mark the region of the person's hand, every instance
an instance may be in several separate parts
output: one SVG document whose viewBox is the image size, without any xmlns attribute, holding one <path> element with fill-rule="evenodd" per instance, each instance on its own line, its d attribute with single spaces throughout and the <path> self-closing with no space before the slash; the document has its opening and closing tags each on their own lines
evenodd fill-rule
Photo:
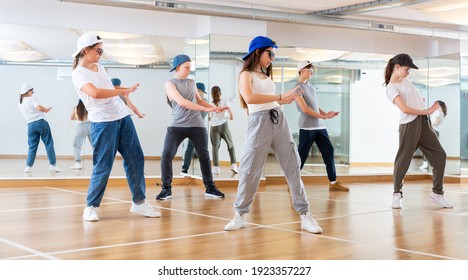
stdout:
<svg viewBox="0 0 468 280">
<path fill-rule="evenodd" d="M 281 96 L 281 100 L 278 100 L 278 103 L 281 104 L 289 104 L 294 101 L 296 97 L 300 96 L 303 92 L 299 85 L 287 92 L 280 95 Z"/>
<path fill-rule="evenodd" d="M 126 97 L 128 97 L 130 93 L 135 92 L 138 88 L 140 84 L 141 83 L 137 83 L 123 91 L 122 95 Z"/>
<path fill-rule="evenodd" d="M 435 101 L 433 105 L 428 109 L 429 113 L 429 115 L 436 111 L 436 110 L 440 108 L 440 106 L 438 102 L 439 101 Z"/>
<path fill-rule="evenodd" d="M 215 112 L 217 113 L 222 112 L 230 108 L 227 106 L 223 106 L 225 107 L 216 107 L 214 111 Z"/>
</svg>

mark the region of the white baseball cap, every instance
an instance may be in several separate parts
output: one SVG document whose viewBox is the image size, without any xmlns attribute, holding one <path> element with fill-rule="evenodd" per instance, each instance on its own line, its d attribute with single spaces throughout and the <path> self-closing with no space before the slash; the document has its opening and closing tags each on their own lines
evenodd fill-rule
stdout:
<svg viewBox="0 0 468 280">
<path fill-rule="evenodd" d="M 33 86 L 29 84 L 25 83 L 23 84 L 22 84 L 21 88 L 20 95 L 27 93 L 29 90 L 33 89 Z"/>
<path fill-rule="evenodd" d="M 102 43 L 102 41 L 98 35 L 90 33 L 85 33 L 78 38 L 77 43 L 77 49 L 72 55 L 72 57 L 76 57 L 81 51 L 83 48 L 88 47 L 94 45 L 98 43 Z"/>
<path fill-rule="evenodd" d="M 300 61 L 297 65 L 297 70 L 299 71 L 306 67 L 306 66 L 310 65 L 314 66 L 313 65 L 310 61 L 304 60 L 302 61 Z"/>
</svg>

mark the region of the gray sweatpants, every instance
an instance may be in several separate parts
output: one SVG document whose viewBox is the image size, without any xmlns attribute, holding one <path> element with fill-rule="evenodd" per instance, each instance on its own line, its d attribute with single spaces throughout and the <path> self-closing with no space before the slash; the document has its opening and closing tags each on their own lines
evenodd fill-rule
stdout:
<svg viewBox="0 0 468 280">
<path fill-rule="evenodd" d="M 429 119 L 425 116 L 418 116 L 416 119 L 409 123 L 399 125 L 399 149 L 396 156 L 394 166 L 394 193 L 401 192 L 404 177 L 408 170 L 415 151 L 418 147 L 427 159 L 429 163 L 433 168 L 433 192 L 437 194 L 444 194 L 443 187 L 444 174 L 446 163 L 446 154 L 436 134 L 432 128 Z"/>
<path fill-rule="evenodd" d="M 306 195 L 300 172 L 300 159 L 290 131 L 288 123 L 280 107 L 273 108 L 277 113 L 277 118 L 270 114 L 270 110 L 260 111 L 249 115 L 248 120 L 248 128 L 242 157 L 241 158 L 239 172 L 239 182 L 236 199 L 234 206 L 237 213 L 241 215 L 248 213 L 258 188 L 264 165 L 271 147 L 278 160 L 287 180 L 292 198 L 292 205 L 299 214 L 306 214 L 309 210 L 309 204 Z"/>
</svg>

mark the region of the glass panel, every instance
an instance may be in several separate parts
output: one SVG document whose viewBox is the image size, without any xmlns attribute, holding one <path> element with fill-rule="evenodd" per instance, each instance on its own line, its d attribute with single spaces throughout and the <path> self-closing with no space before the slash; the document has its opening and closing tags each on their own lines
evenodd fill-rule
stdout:
<svg viewBox="0 0 468 280">
<path fill-rule="evenodd" d="M 468 175 L 468 42 L 464 41 L 461 41 L 461 48 L 462 52 L 460 55 L 460 164 L 460 174 L 464 176 Z"/>
<path fill-rule="evenodd" d="M 308 81 L 315 87 L 319 106 L 323 111 L 335 111 L 340 113 L 337 117 L 330 119 L 324 121 L 328 133 L 335 150 L 335 163 L 337 166 L 342 165 L 349 165 L 349 108 L 350 82 L 352 74 L 352 70 L 340 68 L 326 67 L 320 68 L 316 66 L 313 77 Z M 296 86 L 298 76 L 296 67 L 276 67 L 274 70 L 274 78 L 279 76 L 283 78 L 275 78 L 278 93 L 290 90 Z M 303 169 L 304 173 L 311 172 L 313 167 L 315 173 L 326 174 L 326 172 L 321 155 L 316 145 L 314 144 Z M 298 144 L 299 129 L 298 122 L 300 114 L 295 102 L 282 107 L 288 120 L 294 141 Z M 266 170 L 274 170 L 272 167 Z"/>
<path fill-rule="evenodd" d="M 205 94 L 200 97 L 204 98 L 208 102 L 210 102 L 209 91 L 210 79 L 209 74 L 210 39 L 209 35 L 207 35 L 197 39 L 186 40 L 186 51 L 188 55 L 192 58 L 192 68 L 193 74 L 189 78 L 193 79 L 198 83 L 203 83 L 206 89 Z M 189 169 L 190 174 L 201 176 L 199 161 L 195 151 L 194 150 Z M 207 129 L 209 127 L 208 122 L 208 117 L 206 113 L 203 113 L 205 124 Z M 185 151 L 189 140 L 185 139 L 183 146 L 183 150 Z M 186 153 L 183 153 L 183 157 L 190 156 Z"/>
</svg>

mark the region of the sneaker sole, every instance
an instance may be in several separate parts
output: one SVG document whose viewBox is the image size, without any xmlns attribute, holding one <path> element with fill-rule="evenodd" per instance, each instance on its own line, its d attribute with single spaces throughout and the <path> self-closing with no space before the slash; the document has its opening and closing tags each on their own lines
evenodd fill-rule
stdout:
<svg viewBox="0 0 468 280">
<path fill-rule="evenodd" d="M 84 217 L 83 216 L 83 220 L 90 222 L 96 222 L 100 220 L 98 219 L 87 219 Z"/>
<path fill-rule="evenodd" d="M 224 198 L 224 196 L 220 196 L 211 194 L 205 193 L 205 197 L 216 198 Z"/>
<path fill-rule="evenodd" d="M 430 197 L 430 200 L 434 203 L 440 206 L 441 207 L 451 209 L 449 208 L 453 208 L 453 205 L 449 206 L 445 206 L 440 204 L 437 202 L 436 202 L 434 198 Z"/>
<path fill-rule="evenodd" d="M 165 200 L 173 198 L 172 197 L 172 195 L 168 196 L 167 196 L 163 198 L 158 198 L 157 196 L 156 200 Z"/>
<path fill-rule="evenodd" d="M 306 230 L 306 229 L 301 227 L 301 230 L 304 230 L 310 233 L 317 234 L 322 234 L 323 232 L 323 230 L 319 230 L 313 231 Z"/>
<path fill-rule="evenodd" d="M 149 215 L 135 211 L 130 210 L 131 213 L 137 214 L 145 217 L 152 218 L 159 218 L 162 216 L 160 215 L 162 214 L 158 213 L 154 215 Z"/>
</svg>

